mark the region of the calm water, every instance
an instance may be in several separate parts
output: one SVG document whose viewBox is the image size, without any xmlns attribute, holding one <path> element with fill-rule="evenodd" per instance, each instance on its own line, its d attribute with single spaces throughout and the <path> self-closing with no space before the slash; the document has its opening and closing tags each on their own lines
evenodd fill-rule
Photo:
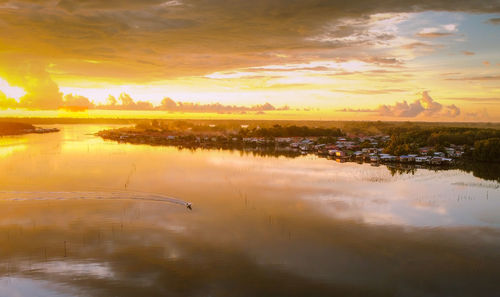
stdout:
<svg viewBox="0 0 500 297">
<path fill-rule="evenodd" d="M 500 183 L 479 179 L 460 170 L 434 171 L 419 169 L 413 174 L 393 175 L 385 166 L 375 167 L 366 164 L 342 163 L 310 156 L 296 158 L 262 157 L 227 151 L 180 151 L 174 148 L 124 144 L 104 141 L 90 134 L 110 126 L 60 125 L 61 133 L 0 138 L 0 296 L 500 296 Z M 182 205 L 153 198 L 161 196 L 173 197 L 194 204 L 191 211 Z"/>
</svg>

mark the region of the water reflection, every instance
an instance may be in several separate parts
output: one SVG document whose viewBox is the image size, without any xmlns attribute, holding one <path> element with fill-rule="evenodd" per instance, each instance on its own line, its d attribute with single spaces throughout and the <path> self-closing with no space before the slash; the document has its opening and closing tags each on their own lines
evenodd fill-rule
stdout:
<svg viewBox="0 0 500 297">
<path fill-rule="evenodd" d="M 62 200 L 0 200 L 0 289 L 13 295 L 32 296 L 25 288 L 33 288 L 47 295 L 130 296 L 400 296 L 444 295 L 461 296 L 493 296 L 500 288 L 496 279 L 499 272 L 500 251 L 500 190 L 497 182 L 483 180 L 459 170 L 437 171 L 417 170 L 411 175 L 393 175 L 386 168 L 352 163 L 338 163 L 313 156 L 267 158 L 226 151 L 179 151 L 174 148 L 121 144 L 103 141 L 88 134 L 104 128 L 100 126 L 63 126 L 60 134 L 19 136 L 26 144 L 25 149 L 13 152 L 0 159 L 0 191 L 95 191 L 100 193 L 124 191 L 130 195 L 137 191 L 177 197 L 194 203 L 192 212 L 181 205 L 153 201 L 68 199 Z"/>
<path fill-rule="evenodd" d="M 352 162 L 360 165 L 367 164 L 376 167 L 380 166 L 385 167 L 390 171 L 392 175 L 399 174 L 413 174 L 419 169 L 424 169 L 434 171 L 438 171 L 459 169 L 465 172 L 470 172 L 475 176 L 484 179 L 500 182 L 500 164 L 495 163 L 475 162 L 467 160 L 460 160 L 455 165 L 435 166 L 414 164 L 394 163 L 385 164 L 366 162 L 358 160 L 334 159 L 328 156 L 318 156 L 320 157 L 330 159 L 340 163 Z M 217 149 L 221 151 L 229 151 L 233 153 L 237 152 L 241 156 L 268 157 L 278 157 L 295 158 L 304 157 L 304 153 L 297 149 L 283 148 L 245 148 L 241 150 L 237 149 Z M 180 151 L 189 151 L 194 153 L 198 151 L 211 150 L 217 150 L 212 148 L 192 148 L 180 146 L 176 148 Z"/>
</svg>

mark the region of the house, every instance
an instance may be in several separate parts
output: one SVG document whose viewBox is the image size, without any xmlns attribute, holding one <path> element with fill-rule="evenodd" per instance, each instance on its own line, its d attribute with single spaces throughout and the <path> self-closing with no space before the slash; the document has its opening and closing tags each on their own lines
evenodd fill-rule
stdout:
<svg viewBox="0 0 500 297">
<path fill-rule="evenodd" d="M 396 156 L 391 155 L 387 154 L 381 154 L 380 157 L 380 161 L 383 162 L 392 162 L 396 161 Z"/>
<path fill-rule="evenodd" d="M 435 157 L 437 156 L 430 158 L 429 163 L 431 165 L 441 165 L 443 161 L 441 157 Z"/>
<path fill-rule="evenodd" d="M 362 151 L 364 153 L 378 153 L 378 149 L 376 148 L 363 148 Z"/>
<path fill-rule="evenodd" d="M 284 144 L 289 143 L 293 142 L 292 141 L 292 139 L 288 137 L 276 137 L 275 140 L 276 142 Z"/>
<path fill-rule="evenodd" d="M 432 149 L 433 148 L 426 147 L 423 147 L 419 148 L 419 154 L 422 155 L 427 155 Z"/>
<path fill-rule="evenodd" d="M 354 157 L 357 159 L 363 158 L 363 152 L 361 151 L 357 151 L 353 153 Z"/>
<path fill-rule="evenodd" d="M 399 161 L 402 163 L 408 163 L 409 161 L 409 156 L 405 155 L 401 155 L 400 157 L 399 155 Z"/>
<path fill-rule="evenodd" d="M 374 155 L 370 155 L 370 162 L 378 162 L 380 159 L 378 155 L 372 154 Z"/>
<path fill-rule="evenodd" d="M 337 151 L 335 154 L 336 157 L 342 157 L 340 158 L 345 157 L 346 157 L 346 153 L 343 151 Z"/>
<path fill-rule="evenodd" d="M 415 162 L 415 158 L 418 156 L 414 154 L 409 154 L 408 157 L 408 162 Z"/>
<path fill-rule="evenodd" d="M 415 157 L 415 162 L 418 163 L 426 163 L 429 158 L 430 157 L 424 156 L 419 156 Z"/>
<path fill-rule="evenodd" d="M 310 145 L 308 144 L 301 144 L 299 147 L 301 151 L 309 151 L 310 149 Z"/>
<path fill-rule="evenodd" d="M 448 158 L 442 158 L 442 164 L 450 164 L 453 160 L 454 159 Z"/>
<path fill-rule="evenodd" d="M 334 156 L 337 157 L 342 158 L 346 156 L 345 152 L 340 150 L 335 150 L 335 149 L 333 150 L 329 150 L 328 153 L 330 156 Z"/>
</svg>

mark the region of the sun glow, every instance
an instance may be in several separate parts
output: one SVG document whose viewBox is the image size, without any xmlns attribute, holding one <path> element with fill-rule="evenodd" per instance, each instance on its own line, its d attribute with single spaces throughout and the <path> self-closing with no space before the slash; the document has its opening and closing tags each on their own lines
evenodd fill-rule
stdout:
<svg viewBox="0 0 500 297">
<path fill-rule="evenodd" d="M 1 78 L 0 79 L 0 92 L 4 93 L 8 98 L 13 98 L 17 100 L 26 94 L 26 93 L 23 88 L 12 86 L 5 80 Z"/>
</svg>

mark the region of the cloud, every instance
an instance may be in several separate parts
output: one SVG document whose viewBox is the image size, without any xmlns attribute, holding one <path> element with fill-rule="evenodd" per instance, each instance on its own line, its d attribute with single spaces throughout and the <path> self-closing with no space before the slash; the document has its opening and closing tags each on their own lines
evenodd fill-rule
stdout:
<svg viewBox="0 0 500 297">
<path fill-rule="evenodd" d="M 500 25 L 500 18 L 491 18 L 486 22 L 493 25 Z"/>
<path fill-rule="evenodd" d="M 441 111 L 443 106 L 439 103 L 433 100 L 428 93 L 428 91 L 424 91 L 423 93 L 422 91 L 422 97 L 420 100 L 421 105 L 425 108 L 423 112 L 428 115 L 433 115 Z"/>
<path fill-rule="evenodd" d="M 383 116 L 400 117 L 415 117 L 421 113 L 425 110 L 421 104 L 419 100 L 409 104 L 405 101 L 402 102 L 396 102 L 394 106 L 384 105 L 380 105 L 377 110 L 379 115 Z"/>
<path fill-rule="evenodd" d="M 10 84 L 23 87 L 28 93 L 18 102 L 22 107 L 47 109 L 65 105 L 55 81 L 98 80 L 112 85 L 141 84 L 181 77 L 204 76 L 211 73 L 269 65 L 306 64 L 312 61 L 334 60 L 340 57 L 345 60 L 363 61 L 375 67 L 403 67 L 407 56 L 413 59 L 413 54 L 396 50 L 407 44 L 407 49 L 424 48 L 424 43 L 417 43 L 411 38 L 402 38 L 397 25 L 407 19 L 410 14 L 427 11 L 447 11 L 473 13 L 500 13 L 500 2 L 486 0 L 457 2 L 450 0 L 422 1 L 411 0 L 351 1 L 329 0 L 299 1 L 277 0 L 233 0 L 180 0 L 176 1 L 154 0 L 62 0 L 56 1 L 0 0 L 0 45 L 0 77 L 8 79 Z M 148 102 L 120 103 L 106 104 L 107 109 L 117 105 L 131 109 L 152 109 Z M 424 34 L 454 34 L 458 28 L 455 24 L 446 24 L 431 32 L 420 32 Z M 7 69 L 25 68 L 16 76 Z M 299 71 L 329 71 L 325 68 L 296 70 Z"/>
<path fill-rule="evenodd" d="M 444 116 L 449 117 L 456 117 L 460 115 L 461 114 L 461 110 L 455 104 L 451 104 L 453 105 L 446 106 L 446 108 L 444 112 Z"/>
<path fill-rule="evenodd" d="M 108 106 L 113 106 L 117 105 L 117 101 L 115 97 L 111 95 L 109 95 L 107 99 Z"/>
<path fill-rule="evenodd" d="M 348 93 L 366 95 L 386 94 L 393 93 L 401 92 L 405 92 L 408 90 L 402 89 L 355 89 L 353 90 L 332 90 L 335 92 Z"/>
<path fill-rule="evenodd" d="M 59 106 L 51 105 L 51 109 L 63 109 L 74 112 L 81 112 L 89 109 L 108 110 L 128 110 L 145 111 L 150 110 L 178 112 L 209 113 L 240 113 L 253 112 L 276 111 L 287 111 L 291 109 L 287 106 L 276 107 L 268 102 L 251 106 L 233 105 L 225 105 L 220 103 L 202 104 L 199 103 L 175 101 L 169 97 L 165 97 L 159 106 L 154 106 L 148 101 L 135 101 L 128 93 L 121 93 L 117 100 L 114 96 L 109 95 L 106 104 L 97 105 L 86 97 L 78 95 L 70 94 L 65 95 Z M 4 93 L 0 91 L 0 109 L 27 107 L 26 103 L 18 103 L 15 99 L 7 97 Z"/>
<path fill-rule="evenodd" d="M 488 112 L 486 108 L 483 109 L 478 111 L 472 112 L 468 112 L 464 114 L 465 119 L 475 121 L 486 121 L 490 120 L 490 117 Z"/>
<path fill-rule="evenodd" d="M 460 81 L 464 80 L 479 81 L 493 81 L 500 80 L 500 75 L 487 75 L 483 76 L 476 76 L 462 77 L 448 78 L 445 80 L 456 80 Z"/>
<path fill-rule="evenodd" d="M 170 98 L 167 97 L 162 100 L 161 105 L 157 107 L 158 110 L 162 110 L 176 112 L 198 112 L 221 113 L 238 113 L 254 111 L 256 112 L 273 111 L 277 110 L 282 111 L 286 111 L 290 109 L 288 106 L 276 107 L 271 104 L 267 102 L 261 105 L 246 106 L 230 105 L 225 105 L 218 103 L 207 104 L 203 104 L 188 102 L 176 102 Z"/>
<path fill-rule="evenodd" d="M 375 112 L 374 110 L 370 109 L 364 109 L 360 108 L 356 109 L 350 108 L 345 108 L 336 110 L 338 112 L 356 112 L 354 113 L 363 112 Z"/>
<path fill-rule="evenodd" d="M 402 48 L 407 49 L 412 49 L 425 48 L 425 49 L 429 48 L 433 48 L 435 46 L 433 45 L 428 43 L 418 42 L 413 42 L 401 46 Z"/>
<path fill-rule="evenodd" d="M 22 87 L 26 93 L 25 95 L 21 97 L 16 107 L 31 109 L 52 109 L 57 108 L 62 105 L 62 95 L 57 84 L 52 79 L 50 75 L 45 69 L 45 65 L 31 61 L 0 59 L 0 77 L 4 78 L 10 85 L 15 86 Z"/>
<path fill-rule="evenodd" d="M 379 114 L 384 116 L 401 117 L 415 117 L 421 115 L 430 117 L 434 116 L 455 117 L 460 115 L 460 109 L 454 105 L 444 106 L 436 101 L 429 95 L 428 91 L 424 91 L 421 98 L 409 104 L 405 101 L 401 102 L 396 102 L 394 106 L 387 105 L 383 105 L 379 106 L 378 110 Z"/>
<path fill-rule="evenodd" d="M 420 32 L 416 34 L 416 36 L 424 38 L 436 38 L 449 36 L 454 34 L 453 33 L 447 32 Z"/>
<path fill-rule="evenodd" d="M 451 98 L 447 98 L 448 100 L 459 101 L 463 101 L 479 103 L 489 103 L 500 104 L 500 97 L 489 97 L 485 98 L 477 97 L 455 97 Z"/>
<path fill-rule="evenodd" d="M 91 0 L 31 1 L 13 0 L 8 2 L 10 8 L 0 9 L 0 42 L 5 49 L 2 53 L 17 53 L 20 58 L 28 56 L 45 65 L 53 65 L 51 71 L 60 75 L 70 75 L 76 77 L 95 77 L 134 82 L 145 82 L 189 75 L 203 75 L 223 70 L 273 64 L 284 61 L 291 63 L 310 59 L 311 55 L 334 58 L 339 55 L 331 50 L 361 45 L 377 47 L 392 42 L 396 33 L 391 22 L 404 18 L 404 14 L 427 11 L 448 11 L 482 13 L 500 13 L 500 4 L 494 1 L 463 1 L 457 2 L 449 0 L 427 1 L 347 1 L 333 0 L 299 1 L 237 0 L 233 1 L 217 0 L 210 1 L 192 0 L 173 1 L 155 0 L 111 0 L 107 1 Z M 441 30 L 453 30 L 453 24 L 447 24 Z"/>
<path fill-rule="evenodd" d="M 375 110 L 381 116 L 395 117 L 412 118 L 419 116 L 430 117 L 456 117 L 461 114 L 460 108 L 453 104 L 452 105 L 444 106 L 436 101 L 429 95 L 428 91 L 424 91 L 421 98 L 409 104 L 407 101 L 397 102 L 393 105 L 381 105 Z"/>
<path fill-rule="evenodd" d="M 469 51 L 463 51 L 462 53 L 465 55 L 470 56 L 475 55 L 475 52 Z"/>
<path fill-rule="evenodd" d="M 17 107 L 17 103 L 18 104 L 16 100 L 12 98 L 8 98 L 4 93 L 0 91 L 0 110 L 5 109 L 13 108 Z"/>
<path fill-rule="evenodd" d="M 123 93 L 117 99 L 113 96 L 109 96 L 106 104 L 96 105 L 87 98 L 82 96 L 66 95 L 63 108 L 73 111 L 80 111 L 88 109 L 113 110 L 138 110 L 140 111 L 151 110 L 177 112 L 210 113 L 234 113 L 268 111 L 287 111 L 291 109 L 288 106 L 276 107 L 267 102 L 261 105 L 246 106 L 230 105 L 224 105 L 220 103 L 202 104 L 199 103 L 175 101 L 169 97 L 165 97 L 158 106 L 153 106 L 149 101 L 135 101 L 129 94 Z"/>
<path fill-rule="evenodd" d="M 96 109 L 113 110 L 154 110 L 154 107 L 151 102 L 145 101 L 139 101 L 135 102 L 130 95 L 126 93 L 121 93 L 118 99 L 110 95 L 108 98 L 108 104 L 100 105 L 96 106 Z M 117 103 L 119 99 L 121 103 Z"/>
<path fill-rule="evenodd" d="M 457 24 L 447 24 L 442 26 L 446 31 L 453 32 L 458 31 L 458 27 Z"/>
<path fill-rule="evenodd" d="M 435 27 L 425 28 L 416 34 L 417 37 L 428 38 L 435 38 L 444 37 L 452 35 L 459 30 L 456 24 L 447 24 L 439 27 Z"/>
<path fill-rule="evenodd" d="M 95 106 L 96 105 L 87 98 L 83 96 L 75 95 L 71 94 L 68 94 L 64 96 L 63 108 L 64 108 L 71 111 L 81 111 L 94 108 Z"/>
</svg>

